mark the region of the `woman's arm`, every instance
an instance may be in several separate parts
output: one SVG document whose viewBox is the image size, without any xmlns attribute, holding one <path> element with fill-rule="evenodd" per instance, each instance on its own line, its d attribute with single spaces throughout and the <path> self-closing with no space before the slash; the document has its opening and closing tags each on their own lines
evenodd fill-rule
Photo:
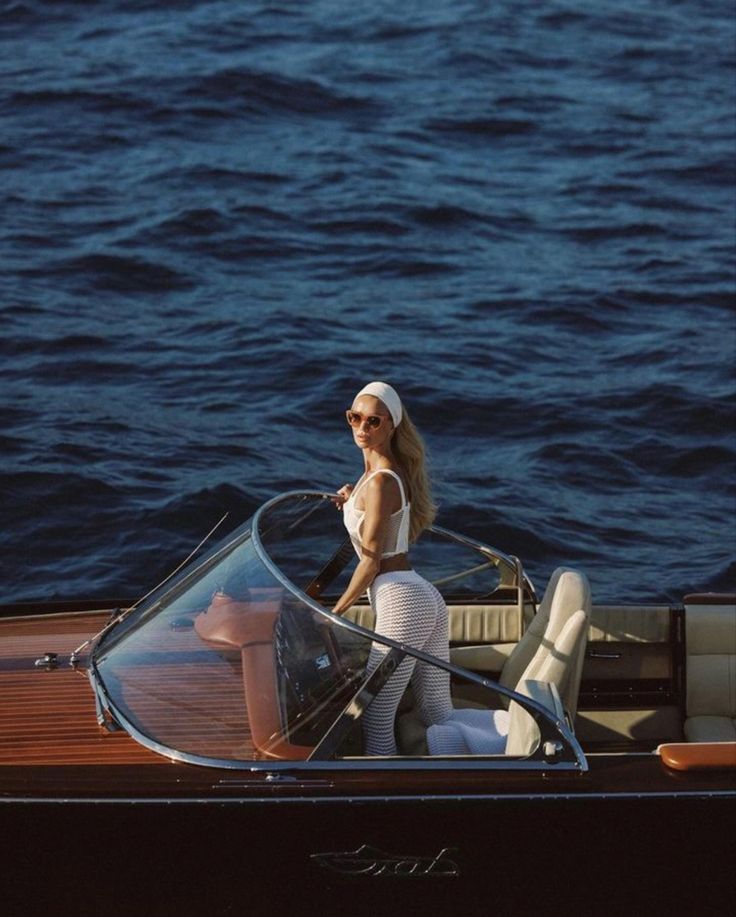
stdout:
<svg viewBox="0 0 736 917">
<path fill-rule="evenodd" d="M 397 485 L 390 475 L 380 474 L 374 476 L 364 487 L 365 514 L 363 521 L 361 540 L 362 555 L 345 591 L 333 608 L 334 613 L 341 614 L 363 595 L 380 570 L 381 558 L 384 550 L 390 516 L 395 508 Z"/>
</svg>

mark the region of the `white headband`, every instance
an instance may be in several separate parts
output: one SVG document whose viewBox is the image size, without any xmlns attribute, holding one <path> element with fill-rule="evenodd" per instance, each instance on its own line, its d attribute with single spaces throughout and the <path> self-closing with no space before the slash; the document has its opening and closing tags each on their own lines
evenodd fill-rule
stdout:
<svg viewBox="0 0 736 917">
<path fill-rule="evenodd" d="M 398 426 L 402 419 L 402 406 L 401 401 L 396 391 L 389 385 L 383 382 L 378 381 L 374 381 L 365 386 L 356 396 L 354 400 L 364 395 L 370 395 L 380 399 L 387 408 L 391 416 L 394 426 Z"/>
</svg>

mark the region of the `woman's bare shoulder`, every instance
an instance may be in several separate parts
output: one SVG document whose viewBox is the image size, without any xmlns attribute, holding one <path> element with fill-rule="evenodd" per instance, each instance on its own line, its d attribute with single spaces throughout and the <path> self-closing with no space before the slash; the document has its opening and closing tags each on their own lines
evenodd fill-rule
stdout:
<svg viewBox="0 0 736 917">
<path fill-rule="evenodd" d="M 382 502 L 385 501 L 393 501 L 395 496 L 400 500 L 400 490 L 399 483 L 394 475 L 398 476 L 398 472 L 393 469 L 386 468 L 384 469 L 379 469 L 368 481 L 365 486 L 366 493 L 371 499 Z"/>
</svg>

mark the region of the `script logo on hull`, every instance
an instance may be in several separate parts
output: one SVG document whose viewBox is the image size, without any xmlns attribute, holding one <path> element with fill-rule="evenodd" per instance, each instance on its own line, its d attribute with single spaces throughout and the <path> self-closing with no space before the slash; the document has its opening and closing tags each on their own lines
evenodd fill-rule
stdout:
<svg viewBox="0 0 736 917">
<path fill-rule="evenodd" d="M 459 865 L 448 856 L 455 848 L 443 848 L 436 856 L 397 855 L 389 854 L 367 845 L 363 845 L 354 851 L 336 852 L 313 854 L 310 858 L 329 870 L 348 876 L 388 876 L 408 878 L 449 877 L 456 877 L 460 875 Z"/>
</svg>

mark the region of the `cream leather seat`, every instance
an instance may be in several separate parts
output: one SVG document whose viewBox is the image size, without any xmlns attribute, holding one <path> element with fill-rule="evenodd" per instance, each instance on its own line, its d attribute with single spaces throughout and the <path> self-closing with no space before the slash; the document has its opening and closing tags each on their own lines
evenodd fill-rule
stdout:
<svg viewBox="0 0 736 917">
<path fill-rule="evenodd" d="M 572 698 L 576 709 L 581 668 L 587 642 L 589 615 L 584 609 L 580 609 L 569 617 L 556 639 L 551 651 L 535 665 L 530 665 L 527 672 L 516 687 L 517 692 L 538 700 L 550 709 L 559 719 L 567 713 L 572 721 L 572 715 L 562 698 L 565 694 Z M 517 702 L 511 702 L 509 709 L 509 727 L 505 754 L 525 756 L 534 752 L 539 740 L 539 730 L 533 718 Z M 550 690 L 553 685 L 556 691 Z"/>
<path fill-rule="evenodd" d="M 589 623 L 591 611 L 591 593 L 589 583 L 584 573 L 560 566 L 552 574 L 536 614 L 504 665 L 499 680 L 500 685 L 514 690 L 523 678 L 539 679 L 535 672 L 550 653 L 567 622 L 577 612 L 582 609 Z M 565 672 L 560 674 L 561 681 L 557 684 L 563 704 L 573 722 L 577 709 L 577 699 L 588 633 L 578 649 Z"/>
<path fill-rule="evenodd" d="M 575 715 L 591 610 L 590 588 L 586 576 L 576 571 L 560 568 L 553 574 L 537 615 L 505 665 L 499 681 L 514 691 L 527 680 L 555 684 L 563 708 L 567 711 L 572 724 Z M 484 709 L 456 709 L 448 720 L 427 729 L 427 745 L 431 754 L 521 754 L 507 749 L 507 738 L 513 713 L 517 725 L 511 747 L 516 748 L 528 746 L 536 730 L 532 718 L 512 702 L 509 712 Z M 519 678 L 515 674 L 523 663 L 524 667 Z"/>
<path fill-rule="evenodd" d="M 685 604 L 686 642 L 686 718 L 683 731 L 687 740 L 693 742 L 736 741 L 736 605 Z"/>
</svg>

